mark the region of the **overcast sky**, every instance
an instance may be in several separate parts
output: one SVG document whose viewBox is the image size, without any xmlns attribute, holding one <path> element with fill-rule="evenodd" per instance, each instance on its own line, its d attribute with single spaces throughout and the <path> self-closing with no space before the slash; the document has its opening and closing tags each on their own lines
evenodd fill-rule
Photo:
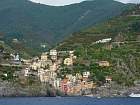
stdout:
<svg viewBox="0 0 140 105">
<path fill-rule="evenodd" d="M 78 3 L 82 1 L 86 1 L 84 0 L 31 0 L 31 1 L 44 4 L 57 6 L 70 5 L 68 4 Z M 118 1 L 125 3 L 140 3 L 140 0 L 115 0 Z"/>
</svg>

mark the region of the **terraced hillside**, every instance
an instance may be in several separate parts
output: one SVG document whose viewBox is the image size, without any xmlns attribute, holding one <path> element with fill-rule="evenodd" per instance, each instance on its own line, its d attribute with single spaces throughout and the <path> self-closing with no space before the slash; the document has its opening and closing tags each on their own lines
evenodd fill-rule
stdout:
<svg viewBox="0 0 140 105">
<path fill-rule="evenodd" d="M 78 57 L 77 63 L 75 65 L 77 71 L 80 72 L 81 70 L 85 70 L 85 71 L 89 70 L 92 72 L 92 76 L 93 80 L 97 81 L 101 81 L 103 82 L 105 77 L 107 76 L 111 76 L 112 77 L 114 81 L 116 81 L 120 84 L 130 86 L 134 85 L 134 81 L 140 79 L 140 5 L 137 5 L 136 7 L 123 13 L 122 14 L 122 15 L 112 19 L 108 21 L 91 28 L 89 28 L 73 34 L 70 38 L 67 39 L 63 42 L 56 48 L 65 50 L 70 49 L 75 49 L 75 52 Z M 110 67 L 99 67 L 96 63 L 100 61 L 107 61 L 110 63 Z M 112 40 L 106 43 L 94 43 L 99 40 L 105 39 L 107 38 L 112 38 Z M 84 62 L 88 62 L 89 63 L 84 63 Z"/>
</svg>

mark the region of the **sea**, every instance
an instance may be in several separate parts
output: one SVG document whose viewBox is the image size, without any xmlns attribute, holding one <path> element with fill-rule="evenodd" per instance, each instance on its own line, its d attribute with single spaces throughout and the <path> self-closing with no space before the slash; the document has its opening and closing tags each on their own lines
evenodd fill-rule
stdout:
<svg viewBox="0 0 140 105">
<path fill-rule="evenodd" d="M 17 98 L 0 98 L 0 105 L 140 105 L 140 98 L 100 98 L 84 97 L 19 97 Z"/>
</svg>

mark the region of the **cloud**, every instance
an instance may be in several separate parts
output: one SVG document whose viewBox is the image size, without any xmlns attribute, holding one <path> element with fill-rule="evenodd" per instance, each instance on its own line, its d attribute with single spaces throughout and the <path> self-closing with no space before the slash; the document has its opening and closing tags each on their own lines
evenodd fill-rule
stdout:
<svg viewBox="0 0 140 105">
<path fill-rule="evenodd" d="M 79 3 L 83 1 L 86 1 L 84 0 L 29 0 L 33 2 L 40 3 L 49 5 L 58 6 L 62 6 L 71 4 L 75 3 Z"/>
<path fill-rule="evenodd" d="M 125 3 L 140 3 L 140 0 L 115 0 L 118 1 Z"/>
<path fill-rule="evenodd" d="M 38 3 L 40 3 L 48 5 L 58 6 L 62 6 L 71 4 L 75 3 L 79 3 L 83 1 L 87 1 L 85 0 L 30 0 L 30 1 Z M 118 1 L 125 3 L 140 3 L 140 0 L 115 0 Z"/>
</svg>

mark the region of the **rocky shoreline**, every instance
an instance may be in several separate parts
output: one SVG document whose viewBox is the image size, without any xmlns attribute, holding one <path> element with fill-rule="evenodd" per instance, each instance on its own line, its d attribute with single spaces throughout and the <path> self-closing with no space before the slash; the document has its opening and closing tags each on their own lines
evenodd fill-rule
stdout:
<svg viewBox="0 0 140 105">
<path fill-rule="evenodd" d="M 63 94 L 57 90 L 54 90 L 56 89 L 50 87 L 46 84 L 36 84 L 29 86 L 22 86 L 18 84 L 10 82 L 0 82 L 0 97 L 45 97 L 50 96 L 50 97 L 58 95 L 59 95 Z"/>
<path fill-rule="evenodd" d="M 113 84 L 106 84 L 103 86 L 98 87 L 92 90 L 92 94 L 89 95 L 92 95 L 94 97 L 127 97 L 132 93 L 140 93 L 140 85 L 136 85 L 132 87 L 128 87 L 119 85 L 115 83 L 111 83 Z"/>
<path fill-rule="evenodd" d="M 66 96 L 61 92 L 52 88 L 48 87 L 48 85 L 43 85 L 45 84 L 40 85 L 36 85 L 28 86 L 21 87 L 20 85 L 9 82 L 0 82 L 0 97 L 47 97 L 62 96 Z M 73 96 L 85 96 L 102 97 L 128 97 L 133 91 L 133 93 L 137 93 L 140 92 L 140 85 L 138 85 L 134 87 L 125 87 L 118 85 L 114 83 L 112 83 L 111 86 L 108 84 L 106 84 L 103 86 L 98 87 L 94 89 L 89 90 L 85 90 L 84 93 L 85 94 L 78 94 L 78 93 L 74 95 L 70 95 Z"/>
</svg>

